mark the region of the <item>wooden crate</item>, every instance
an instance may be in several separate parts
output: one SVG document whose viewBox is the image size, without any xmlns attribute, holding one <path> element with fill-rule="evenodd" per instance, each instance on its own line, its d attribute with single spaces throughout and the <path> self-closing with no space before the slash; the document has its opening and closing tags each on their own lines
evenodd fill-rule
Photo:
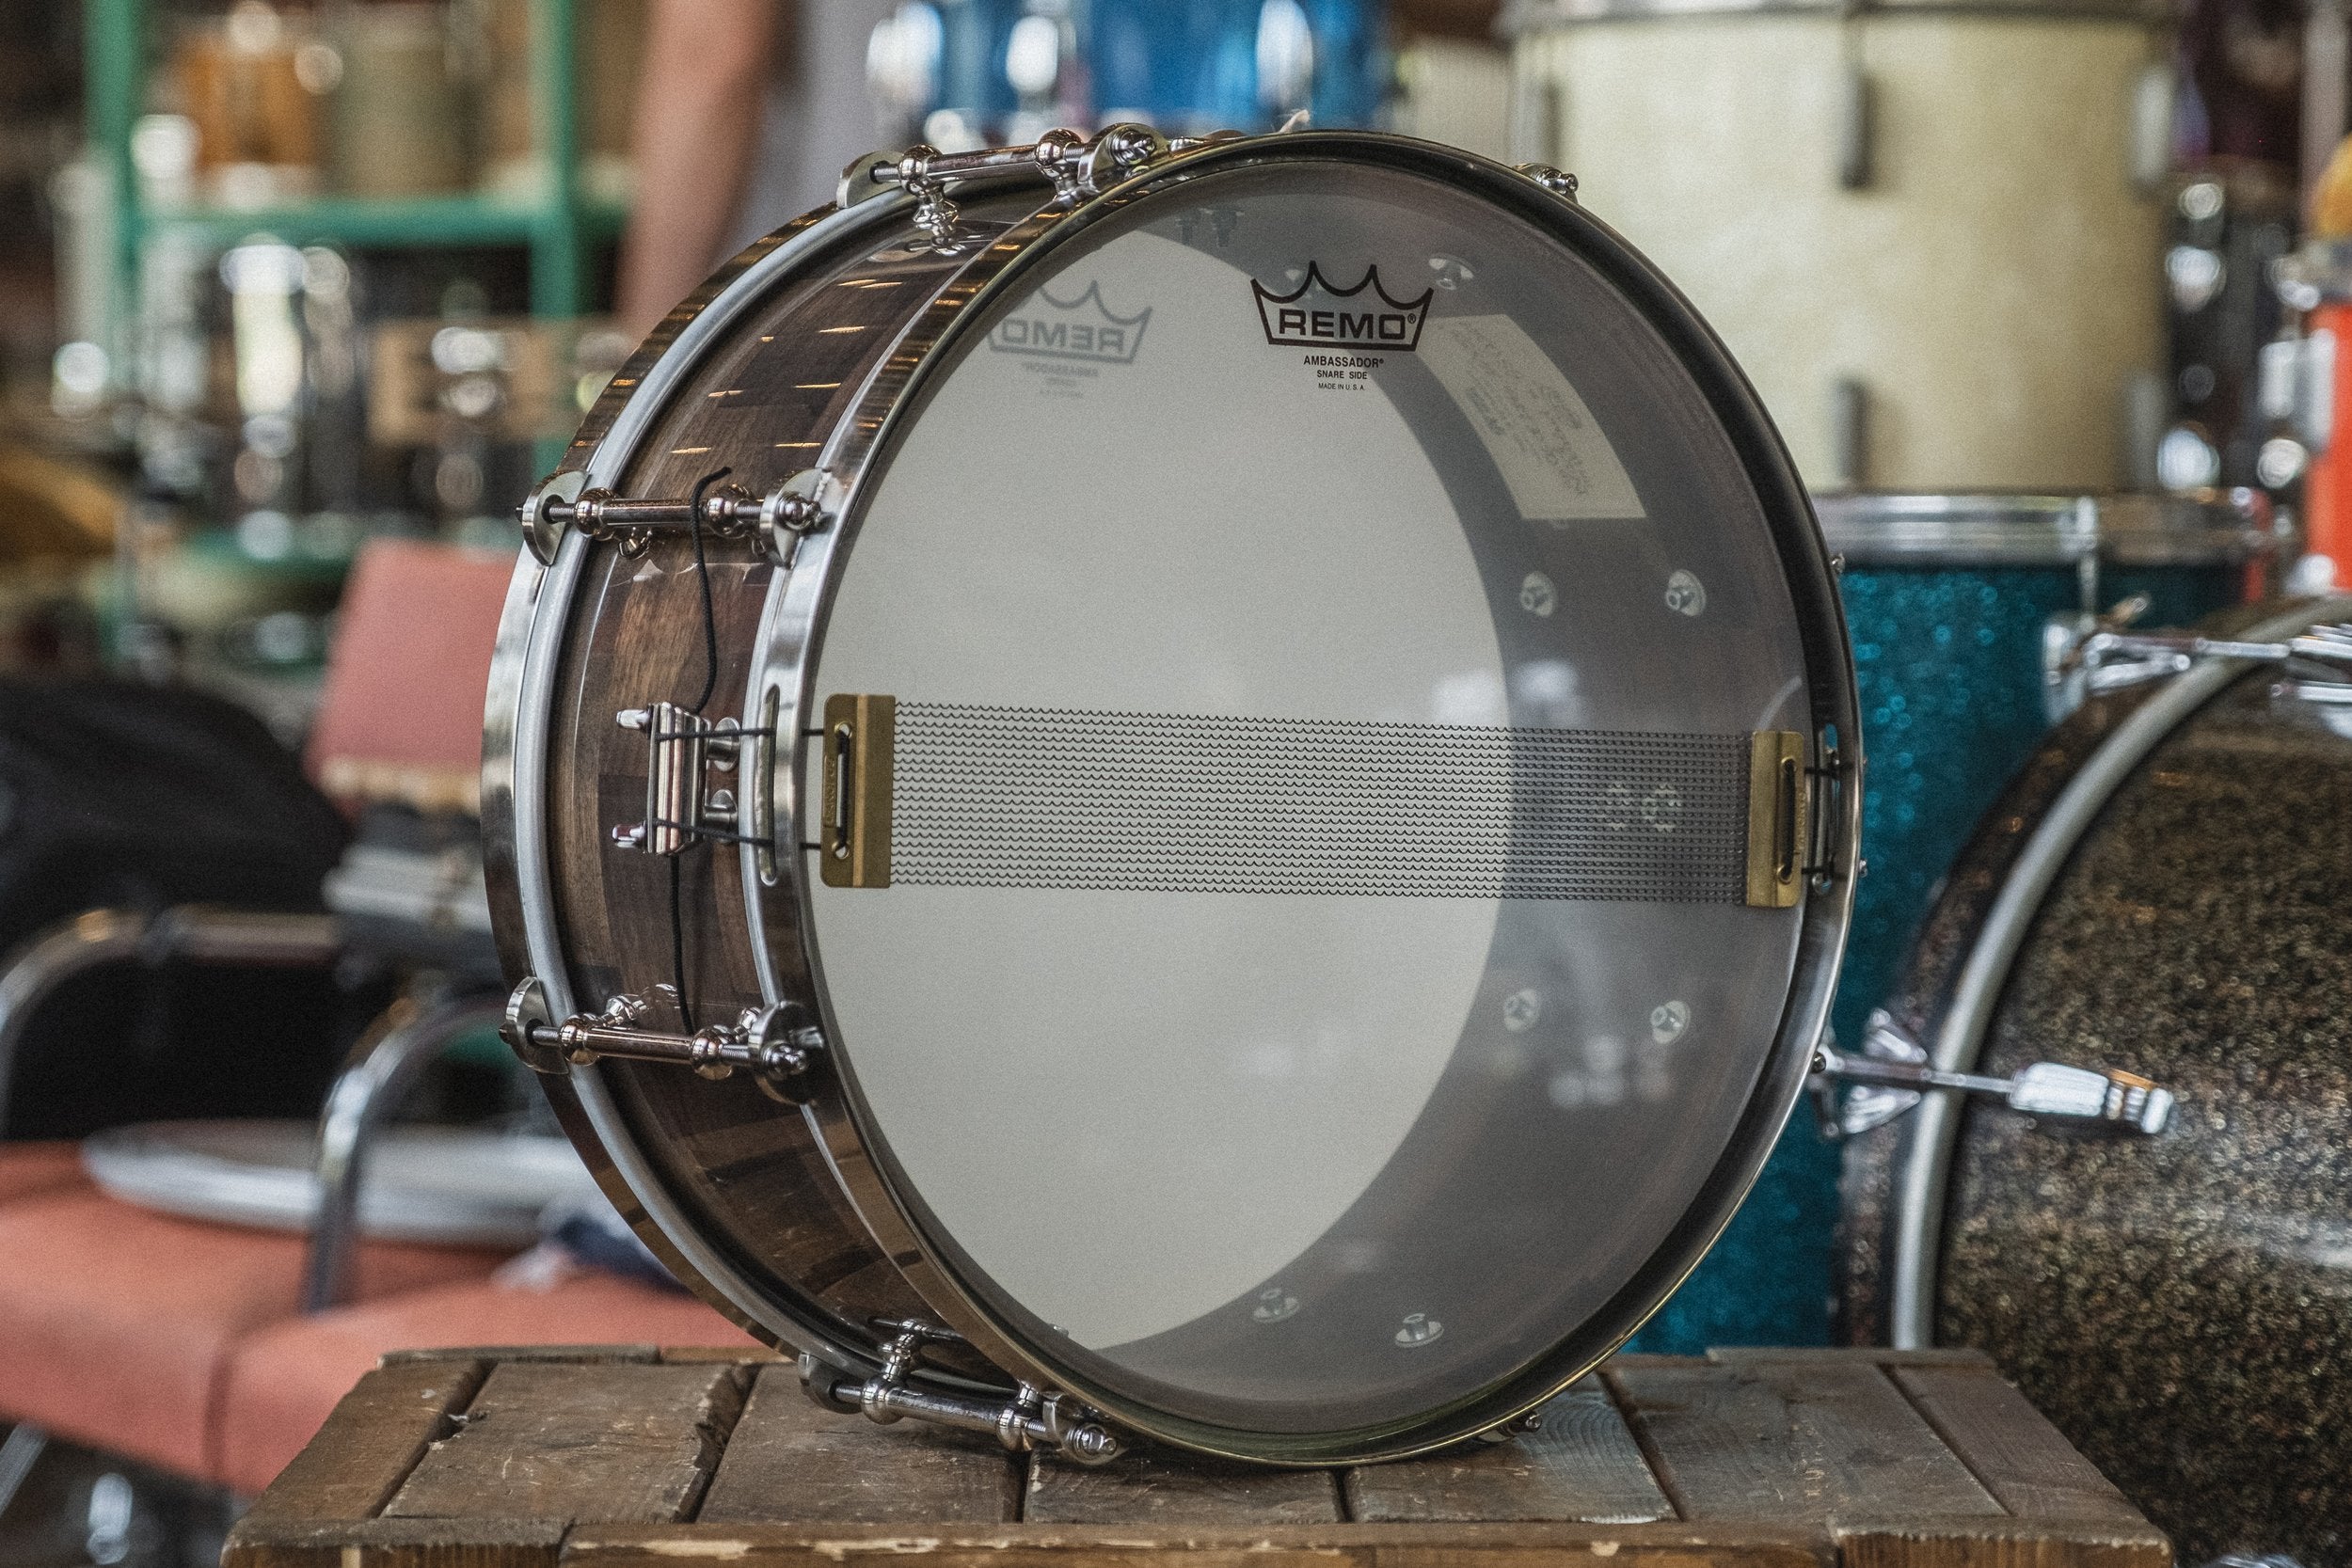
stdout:
<svg viewBox="0 0 2352 1568">
<path fill-rule="evenodd" d="M 1256 1470 L 1142 1452 L 1098 1470 L 1013 1457 L 976 1435 L 824 1414 L 804 1399 L 790 1364 L 719 1353 L 624 1348 L 398 1354 L 365 1378 L 231 1534 L 225 1568 L 901 1568 L 914 1556 L 927 1568 L 1134 1568 L 1179 1554 L 1221 1568 L 1519 1568 L 1614 1558 L 1608 1568 L 2171 1568 L 2169 1544 L 1975 1352 L 1721 1351 L 1706 1358 L 1620 1356 L 1553 1403 L 1539 1433 L 1386 1465 L 1313 1472 Z"/>
</svg>

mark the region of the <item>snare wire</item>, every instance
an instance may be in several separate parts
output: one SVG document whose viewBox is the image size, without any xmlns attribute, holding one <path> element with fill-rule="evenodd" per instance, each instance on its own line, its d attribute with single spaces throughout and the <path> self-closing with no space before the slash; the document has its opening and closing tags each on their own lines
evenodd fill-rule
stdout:
<svg viewBox="0 0 2352 1568">
<path fill-rule="evenodd" d="M 723 467 L 695 483 L 690 504 L 690 529 L 699 586 L 706 660 L 705 680 L 691 710 L 699 719 L 714 693 L 718 675 L 718 651 L 713 594 L 705 545 L 703 504 L 707 490 L 731 473 L 731 467 Z M 683 853 L 670 857 L 669 894 L 673 980 L 683 1026 L 688 1034 L 695 1032 L 696 1024 L 687 982 L 682 893 Z"/>
</svg>

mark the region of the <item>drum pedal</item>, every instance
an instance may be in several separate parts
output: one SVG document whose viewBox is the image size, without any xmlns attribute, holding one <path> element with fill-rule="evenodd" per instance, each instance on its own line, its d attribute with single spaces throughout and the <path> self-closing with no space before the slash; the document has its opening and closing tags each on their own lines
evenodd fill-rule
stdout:
<svg viewBox="0 0 2352 1568">
<path fill-rule="evenodd" d="M 1046 1393 L 1024 1381 L 1011 1401 L 993 1401 L 917 1388 L 907 1382 L 925 1350 L 932 1345 L 964 1343 L 963 1337 L 950 1329 L 917 1320 L 877 1319 L 873 1326 L 890 1335 L 879 1374 L 860 1381 L 804 1352 L 797 1364 L 803 1389 L 816 1404 L 837 1415 L 861 1413 L 881 1425 L 909 1418 L 947 1427 L 993 1434 L 1007 1449 L 1018 1453 L 1045 1450 L 1089 1467 L 1108 1463 L 1124 1451 L 1124 1446 L 1094 1411 L 1059 1393 Z"/>
</svg>

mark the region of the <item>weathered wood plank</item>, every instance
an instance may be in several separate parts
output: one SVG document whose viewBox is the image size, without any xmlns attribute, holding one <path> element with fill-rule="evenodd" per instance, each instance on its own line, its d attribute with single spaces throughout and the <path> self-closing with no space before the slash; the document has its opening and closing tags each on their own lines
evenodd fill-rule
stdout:
<svg viewBox="0 0 2352 1568">
<path fill-rule="evenodd" d="M 1413 1460 L 1350 1469 L 1342 1478 L 1348 1517 L 1359 1522 L 1555 1520 L 1614 1524 L 1642 1523 L 1674 1518 L 1674 1509 L 1661 1489 L 1628 1426 L 1597 1378 L 1588 1377 L 1543 1407 L 1541 1429 L 1499 1445 L 1468 1445 Z"/>
<path fill-rule="evenodd" d="M 511 1363 L 491 1371 L 455 1433 L 434 1444 L 385 1510 L 387 1517 L 462 1518 L 496 1514 L 611 1522 L 657 1523 L 690 1517 L 740 1410 L 741 1372 L 730 1366 Z"/>
<path fill-rule="evenodd" d="M 720 1364 L 755 1366 L 777 1362 L 795 1363 L 798 1357 L 784 1352 L 738 1344 L 733 1346 L 662 1346 L 659 1354 L 659 1361 L 672 1365 Z"/>
<path fill-rule="evenodd" d="M 649 1344 L 607 1344 L 603 1345 L 541 1345 L 406 1349 L 385 1352 L 378 1359 L 381 1366 L 455 1359 L 480 1360 L 496 1364 L 532 1363 L 574 1365 L 650 1364 L 662 1359 L 661 1348 Z"/>
<path fill-rule="evenodd" d="M 222 1568 L 557 1568 L 568 1522 L 560 1519 L 473 1518 L 461 1520 L 378 1519 L 355 1522 L 286 1522 L 241 1534 L 223 1554 Z"/>
<path fill-rule="evenodd" d="M 1708 1350 L 1704 1359 L 1712 1364 L 1730 1365 L 1757 1362 L 1813 1364 L 1851 1364 L 1870 1362 L 1883 1366 L 1992 1366 L 1991 1358 L 1979 1349 L 1960 1347 L 1934 1347 L 1915 1349 L 1833 1347 L 1719 1347 Z"/>
<path fill-rule="evenodd" d="M 364 1374 L 332 1412 L 324 1426 L 242 1519 L 228 1546 L 232 1560 L 241 1547 L 240 1537 L 285 1524 L 365 1521 L 378 1513 L 409 1476 L 431 1443 L 453 1431 L 452 1414 L 463 1410 L 483 1384 L 490 1366 L 476 1359 L 439 1359 L 383 1367 Z"/>
<path fill-rule="evenodd" d="M 2141 1516 L 2114 1486 L 2057 1431 L 2025 1396 L 2001 1378 L 1988 1361 L 1979 1366 L 1891 1368 L 1890 1375 L 1940 1436 L 2010 1513 L 2026 1520 L 2140 1523 Z"/>
<path fill-rule="evenodd" d="M 904 1420 L 883 1428 L 861 1417 L 819 1411 L 802 1390 L 796 1367 L 788 1364 L 763 1367 L 696 1516 L 701 1523 L 874 1524 L 917 1522 L 925 1528 L 1007 1524 L 1016 1518 L 1022 1472 L 1019 1461 L 989 1437 Z"/>
<path fill-rule="evenodd" d="M 1180 1554 L 1186 1568 L 1559 1568 L 1562 1562 L 1606 1559 L 1613 1568 L 1834 1568 L 1834 1552 L 1825 1537 L 1730 1526 L 1703 1529 L 1687 1525 L 1462 1524 L 1413 1527 L 1391 1525 L 1266 1526 L 1251 1528 L 1014 1526 L 993 1531 L 914 1531 L 903 1527 L 847 1527 L 830 1531 L 773 1526 L 580 1527 L 565 1543 L 564 1568 L 690 1568 L 698 1562 L 734 1568 L 905 1568 L 916 1558 L 924 1568 L 1163 1568 Z"/>
<path fill-rule="evenodd" d="M 1864 1520 L 1840 1521 L 1834 1531 L 1844 1568 L 2171 1568 L 2173 1558 L 2169 1540 L 2144 1521 L 2060 1525 L 2005 1518 L 1936 1518 L 1907 1515 L 1899 1519 L 1875 1523 Z"/>
<path fill-rule="evenodd" d="M 1644 1442 L 1667 1493 L 1685 1518 L 1824 1524 L 1839 1511 L 1860 1506 L 1883 1513 L 1890 1505 L 1923 1514 L 1999 1516 L 2004 1513 L 1879 1368 L 1867 1362 L 1776 1361 L 1760 1357 L 1693 1368 L 1616 1363 L 1605 1372 Z"/>
<path fill-rule="evenodd" d="M 1158 1528 L 1336 1523 L 1342 1517 L 1337 1478 L 1328 1470 L 1274 1470 L 1148 1449 L 1135 1451 L 1102 1468 L 1085 1468 L 1041 1455 L 1031 1456 L 1020 1517 L 1042 1525 L 1141 1525 Z"/>
</svg>

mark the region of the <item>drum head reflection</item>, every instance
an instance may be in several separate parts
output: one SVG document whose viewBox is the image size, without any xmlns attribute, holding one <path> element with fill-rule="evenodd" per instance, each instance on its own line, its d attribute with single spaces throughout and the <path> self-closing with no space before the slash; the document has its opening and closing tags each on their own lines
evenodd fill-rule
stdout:
<svg viewBox="0 0 2352 1568">
<path fill-rule="evenodd" d="M 1025 1340 L 1097 1386 L 1191 1420 L 1263 1432 L 1326 1432 L 1408 1420 L 1516 1372 L 1581 1332 L 1677 1237 L 1755 1092 L 1789 994 L 1803 910 L 1750 907 L 1742 883 L 1751 736 L 1812 727 L 1797 614 L 1758 494 L 1699 386 L 1652 324 L 1563 243 L 1469 195 L 1405 172 L 1325 165 L 1215 173 L 1132 204 L 1057 250 L 969 336 L 868 486 L 818 653 L 815 695 L 885 694 L 895 703 L 888 885 L 810 887 L 812 942 L 846 1078 L 900 1199 L 968 1291 Z"/>
</svg>

